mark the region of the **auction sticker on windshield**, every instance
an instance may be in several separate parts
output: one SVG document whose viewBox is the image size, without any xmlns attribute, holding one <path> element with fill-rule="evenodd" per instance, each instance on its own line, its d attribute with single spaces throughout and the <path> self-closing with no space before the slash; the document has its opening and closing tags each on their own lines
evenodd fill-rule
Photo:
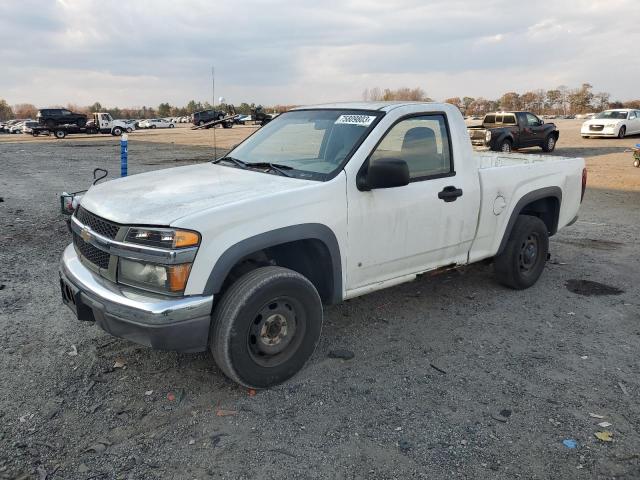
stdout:
<svg viewBox="0 0 640 480">
<path fill-rule="evenodd" d="M 364 126 L 369 126 L 376 118 L 376 116 L 347 114 L 348 115 L 341 115 L 335 122 L 335 124 L 344 124 Z"/>
</svg>

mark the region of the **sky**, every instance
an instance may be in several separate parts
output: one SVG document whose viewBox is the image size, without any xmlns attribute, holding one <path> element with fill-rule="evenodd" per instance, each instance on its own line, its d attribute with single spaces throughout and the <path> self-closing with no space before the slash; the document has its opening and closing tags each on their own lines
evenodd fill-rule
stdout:
<svg viewBox="0 0 640 480">
<path fill-rule="evenodd" d="M 141 0 L 124 2 L 84 0 L 0 0 L 0 96 L 10 104 L 32 103 L 39 107 L 71 104 L 88 105 L 98 101 L 104 106 L 157 106 L 161 101 L 182 106 L 192 99 L 212 101 L 211 68 L 215 65 L 215 98 L 222 96 L 230 103 L 305 104 L 334 101 L 361 100 L 365 88 L 420 87 L 436 101 L 457 95 L 496 99 L 504 92 L 592 84 L 595 91 L 608 91 L 614 100 L 640 99 L 640 1 L 636 0 L 356 0 L 220 1 L 198 0 Z"/>
</svg>

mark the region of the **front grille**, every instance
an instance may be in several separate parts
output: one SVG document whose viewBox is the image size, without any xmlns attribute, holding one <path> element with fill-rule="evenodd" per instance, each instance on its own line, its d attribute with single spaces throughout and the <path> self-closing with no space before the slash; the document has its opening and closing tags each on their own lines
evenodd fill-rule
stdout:
<svg viewBox="0 0 640 480">
<path fill-rule="evenodd" d="M 590 125 L 590 130 L 593 131 L 602 131 L 604 127 L 603 125 Z"/>
<path fill-rule="evenodd" d="M 88 211 L 80 206 L 76 212 L 76 217 L 82 224 L 87 226 L 97 233 L 111 239 L 115 239 L 120 227 L 120 225 L 97 216 Z"/>
<path fill-rule="evenodd" d="M 82 256 L 98 267 L 104 269 L 109 269 L 110 254 L 107 253 L 86 242 L 78 235 L 74 233 L 73 236 L 73 240 L 74 244 Z"/>
</svg>

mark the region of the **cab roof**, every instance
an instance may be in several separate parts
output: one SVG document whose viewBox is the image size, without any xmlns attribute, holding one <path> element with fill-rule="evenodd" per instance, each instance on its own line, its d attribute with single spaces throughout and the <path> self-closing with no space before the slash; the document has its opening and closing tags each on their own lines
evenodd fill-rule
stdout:
<svg viewBox="0 0 640 480">
<path fill-rule="evenodd" d="M 371 102 L 341 102 L 321 104 L 303 106 L 297 107 L 291 110 L 322 109 L 334 109 L 357 110 L 378 110 L 387 112 L 395 108 L 413 105 L 432 105 L 440 103 L 438 102 L 428 102 L 406 101 L 375 101 Z"/>
</svg>

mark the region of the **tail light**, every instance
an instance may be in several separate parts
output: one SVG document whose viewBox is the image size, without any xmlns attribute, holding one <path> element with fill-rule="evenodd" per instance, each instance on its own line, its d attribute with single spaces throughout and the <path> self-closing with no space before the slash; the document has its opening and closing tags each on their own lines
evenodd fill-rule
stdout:
<svg viewBox="0 0 640 480">
<path fill-rule="evenodd" d="M 583 168 L 582 175 L 582 183 L 581 200 L 581 204 L 584 197 L 586 189 L 587 183 L 587 169 L 585 168 Z"/>
</svg>

